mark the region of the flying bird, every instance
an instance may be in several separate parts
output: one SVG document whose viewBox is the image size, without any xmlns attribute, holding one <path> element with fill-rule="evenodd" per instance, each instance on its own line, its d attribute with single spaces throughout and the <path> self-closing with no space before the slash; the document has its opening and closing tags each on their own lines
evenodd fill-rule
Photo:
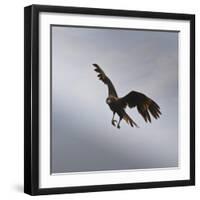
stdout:
<svg viewBox="0 0 200 200">
<path fill-rule="evenodd" d="M 98 73 L 98 77 L 103 83 L 107 85 L 108 89 L 108 98 L 107 96 L 106 102 L 110 108 L 113 113 L 113 116 L 111 122 L 113 126 L 116 126 L 116 124 L 114 124 L 118 121 L 114 119 L 116 113 L 118 114 L 119 118 L 117 125 L 117 128 L 120 128 L 120 123 L 123 118 L 127 123 L 133 127 L 138 127 L 138 126 L 126 112 L 125 110 L 127 106 L 131 108 L 137 107 L 138 112 L 139 112 L 145 121 L 146 122 L 151 122 L 151 116 L 152 116 L 156 119 L 157 119 L 161 116 L 160 108 L 157 103 L 145 95 L 139 92 L 133 91 L 129 92 L 128 94 L 123 97 L 118 97 L 116 90 L 112 82 L 100 67 L 99 65 L 95 64 L 92 65 L 96 68 L 94 70 Z"/>
</svg>

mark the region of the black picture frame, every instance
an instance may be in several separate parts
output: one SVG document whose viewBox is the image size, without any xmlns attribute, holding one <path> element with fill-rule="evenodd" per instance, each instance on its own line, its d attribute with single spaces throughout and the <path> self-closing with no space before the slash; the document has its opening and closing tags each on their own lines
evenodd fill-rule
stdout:
<svg viewBox="0 0 200 200">
<path fill-rule="evenodd" d="M 33 5 L 25 7 L 24 12 L 24 192 L 31 195 L 38 195 L 53 194 L 66 193 L 89 192 L 116 190 L 135 189 L 150 188 L 165 187 L 180 186 L 195 185 L 195 15 L 187 14 L 164 13 L 158 12 L 151 12 L 119 10 L 104 9 L 73 7 L 52 6 L 40 5 Z M 188 20 L 190 23 L 190 180 L 185 180 L 154 182 L 120 184 L 98 185 L 74 187 L 39 188 L 39 83 L 39 12 L 62 13 L 70 13 L 95 15 L 114 16 L 133 17 L 176 20 Z"/>
</svg>

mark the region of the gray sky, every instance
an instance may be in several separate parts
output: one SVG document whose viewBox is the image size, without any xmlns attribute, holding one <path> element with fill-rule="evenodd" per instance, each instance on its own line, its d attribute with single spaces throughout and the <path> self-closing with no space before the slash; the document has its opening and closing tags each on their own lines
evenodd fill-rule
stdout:
<svg viewBox="0 0 200 200">
<path fill-rule="evenodd" d="M 72 27 L 59 27 L 53 26 L 52 31 L 52 158 L 52 172 L 56 173 L 90 171 L 109 170 L 138 169 L 151 168 L 174 167 L 178 165 L 178 32 L 167 32 L 134 30 L 82 28 Z M 138 91 L 144 93 L 158 103 L 161 108 L 162 115 L 159 120 L 155 120 L 150 124 L 146 124 L 136 109 L 126 109 L 127 112 L 139 126 L 141 128 L 133 128 L 129 126 L 122 120 L 120 130 L 111 125 L 112 113 L 105 101 L 108 92 L 106 87 L 102 82 L 98 80 L 97 75 L 91 63 L 99 64 L 112 81 L 117 91 L 119 96 L 123 96 L 132 90 Z M 118 121 L 118 115 L 114 116 Z"/>
</svg>

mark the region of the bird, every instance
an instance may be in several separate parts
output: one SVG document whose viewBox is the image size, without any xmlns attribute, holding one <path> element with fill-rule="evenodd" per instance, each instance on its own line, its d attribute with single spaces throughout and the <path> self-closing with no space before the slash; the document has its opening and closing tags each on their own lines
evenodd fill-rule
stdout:
<svg viewBox="0 0 200 200">
<path fill-rule="evenodd" d="M 94 67 L 94 71 L 98 72 L 97 76 L 103 83 L 107 85 L 108 89 L 108 97 L 106 98 L 106 102 L 110 108 L 113 113 L 113 118 L 112 116 L 111 124 L 116 127 L 116 123 L 117 123 L 117 128 L 120 129 L 120 123 L 122 119 L 125 120 L 126 123 L 132 127 L 136 127 L 139 128 L 139 127 L 133 119 L 127 114 L 125 110 L 127 107 L 132 108 L 136 107 L 138 112 L 142 116 L 146 123 L 151 123 L 152 120 L 151 117 L 157 119 L 160 117 L 161 113 L 159 105 L 153 100 L 142 93 L 136 91 L 132 91 L 130 92 L 126 95 L 122 97 L 118 97 L 116 90 L 112 82 L 109 78 L 104 72 L 98 64 L 92 64 Z M 118 124 L 117 122 L 118 121 L 114 119 L 116 113 L 118 114 L 119 118 Z"/>
</svg>

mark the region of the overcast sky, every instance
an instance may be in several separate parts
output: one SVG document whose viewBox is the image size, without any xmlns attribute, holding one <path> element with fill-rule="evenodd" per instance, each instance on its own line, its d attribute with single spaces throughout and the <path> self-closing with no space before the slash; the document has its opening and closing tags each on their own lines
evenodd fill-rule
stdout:
<svg viewBox="0 0 200 200">
<path fill-rule="evenodd" d="M 70 27 L 52 26 L 52 158 L 52 172 L 55 173 L 110 170 L 137 169 L 172 167 L 178 167 L 178 32 L 168 32 L 93 28 Z M 99 64 L 112 81 L 117 91 L 119 96 L 123 96 L 132 90 L 138 91 L 144 93 L 158 103 L 161 107 L 162 117 L 158 120 L 152 120 L 152 124 L 146 124 L 135 108 L 131 110 L 127 107 L 127 112 L 139 126 L 141 128 L 133 128 L 122 121 L 120 130 L 111 125 L 112 113 L 105 101 L 108 93 L 107 88 L 96 76 L 92 63 Z M 118 115 L 114 116 L 118 121 Z"/>
</svg>

